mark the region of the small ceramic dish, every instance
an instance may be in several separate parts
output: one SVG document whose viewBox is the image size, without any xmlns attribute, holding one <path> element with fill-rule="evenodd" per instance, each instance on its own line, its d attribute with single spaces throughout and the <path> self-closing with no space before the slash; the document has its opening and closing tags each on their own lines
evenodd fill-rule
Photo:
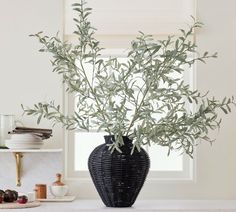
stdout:
<svg viewBox="0 0 236 212">
<path fill-rule="evenodd" d="M 23 133 L 21 134 L 13 134 L 11 135 L 11 139 L 17 141 L 42 141 L 42 138 L 33 134 L 29 133 Z"/>
<path fill-rule="evenodd" d="M 10 149 L 39 149 L 43 146 L 43 142 L 18 142 L 10 140 L 5 140 L 5 144 L 7 148 L 8 147 Z"/>
<path fill-rule="evenodd" d="M 50 187 L 50 191 L 53 196 L 58 197 L 64 197 L 68 192 L 68 186 L 66 185 L 53 185 L 51 186 Z"/>
</svg>

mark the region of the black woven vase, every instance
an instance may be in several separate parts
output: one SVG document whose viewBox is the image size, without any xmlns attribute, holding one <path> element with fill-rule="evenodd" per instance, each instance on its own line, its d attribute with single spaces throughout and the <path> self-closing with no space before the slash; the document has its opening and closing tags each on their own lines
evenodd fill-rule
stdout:
<svg viewBox="0 0 236 212">
<path fill-rule="evenodd" d="M 131 156 L 132 140 L 125 136 L 123 138 L 125 144 L 121 147 L 122 153 L 115 151 L 111 154 L 110 150 L 108 150 L 107 144 L 111 143 L 115 136 L 104 136 L 105 140 L 105 143 L 95 148 L 91 154 L 88 161 L 88 166 L 92 179 L 99 194 L 102 200 L 107 207 L 131 207 L 135 201 L 143 185 L 149 170 L 150 164 L 149 156 L 143 148 L 139 153 L 136 148 L 134 152 Z"/>
</svg>

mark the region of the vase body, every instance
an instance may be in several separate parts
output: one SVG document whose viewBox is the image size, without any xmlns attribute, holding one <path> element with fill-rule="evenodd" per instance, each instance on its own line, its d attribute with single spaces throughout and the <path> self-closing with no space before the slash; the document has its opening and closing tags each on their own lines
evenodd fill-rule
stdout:
<svg viewBox="0 0 236 212">
<path fill-rule="evenodd" d="M 136 148 L 131 156 L 132 145 L 132 141 L 127 137 L 123 137 L 124 144 L 121 148 L 122 154 L 115 150 L 112 154 L 108 148 L 107 144 L 112 143 L 112 138 L 114 141 L 114 136 L 104 136 L 105 140 L 105 143 L 95 148 L 89 157 L 88 164 L 89 171 L 96 188 L 102 200 L 107 207 L 131 207 L 135 201 L 143 185 L 149 170 L 150 165 L 150 161 L 148 155 L 145 150 L 141 148 L 140 153 Z"/>
</svg>

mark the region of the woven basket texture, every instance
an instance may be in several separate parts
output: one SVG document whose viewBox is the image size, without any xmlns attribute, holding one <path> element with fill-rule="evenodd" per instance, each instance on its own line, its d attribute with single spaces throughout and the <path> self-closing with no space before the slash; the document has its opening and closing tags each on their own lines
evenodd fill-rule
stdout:
<svg viewBox="0 0 236 212">
<path fill-rule="evenodd" d="M 131 207 L 134 203 L 143 185 L 149 170 L 150 164 L 149 156 L 143 148 L 140 152 L 135 149 L 134 153 L 131 156 L 132 145 L 132 141 L 127 137 L 123 136 L 124 145 L 121 147 L 122 153 L 115 151 L 111 154 L 110 150 L 108 150 L 107 144 L 111 143 L 115 136 L 104 136 L 106 143 L 99 146 L 94 149 L 89 158 L 88 163 L 90 174 L 97 190 L 102 200 L 107 207 Z"/>
</svg>

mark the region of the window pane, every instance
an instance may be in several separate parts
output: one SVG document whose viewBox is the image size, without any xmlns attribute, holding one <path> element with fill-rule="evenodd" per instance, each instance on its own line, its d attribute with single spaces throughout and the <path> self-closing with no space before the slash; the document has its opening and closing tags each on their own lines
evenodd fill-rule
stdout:
<svg viewBox="0 0 236 212">
<path fill-rule="evenodd" d="M 174 152 L 172 151 L 168 157 L 168 149 L 167 147 L 163 147 L 156 145 L 151 145 L 153 146 L 148 149 L 149 156 L 151 161 L 151 165 L 150 170 L 155 171 L 182 171 L 183 169 L 183 156 L 178 152 Z"/>
<path fill-rule="evenodd" d="M 74 166 L 75 171 L 88 171 L 87 164 L 88 158 L 91 153 L 95 147 L 103 143 L 104 143 L 104 138 L 105 132 L 75 132 L 75 159 Z M 183 171 L 183 156 L 180 152 L 176 152 L 172 151 L 168 157 L 168 147 L 162 147 L 157 145 L 153 145 L 149 148 L 145 147 L 149 153 L 151 164 L 150 171 Z M 92 77 L 89 73 L 92 73 L 92 68 L 90 68 L 89 64 L 84 64 L 84 66 L 88 75 L 89 79 Z M 171 73 L 171 77 L 175 79 L 183 79 L 183 75 L 175 73 Z M 127 58 L 122 57 L 118 57 L 119 62 L 126 62 Z M 158 120 L 166 114 L 159 115 L 159 114 L 154 117 Z M 75 97 L 74 101 L 75 105 L 75 110 L 79 99 Z M 114 102 L 120 102 L 119 97 L 114 97 Z M 164 84 L 160 84 L 160 87 L 165 88 L 167 87 L 167 84 L 162 83 Z M 130 118 L 132 117 L 132 114 L 127 113 L 127 117 Z M 189 71 L 193 71 L 188 67 L 184 67 Z M 101 59 L 108 59 L 105 55 Z M 144 82 L 138 82 L 141 86 Z"/>
<path fill-rule="evenodd" d="M 75 135 L 75 167 L 75 171 L 84 171 L 88 170 L 87 164 L 88 162 L 88 158 L 90 154 L 96 146 L 97 146 L 104 143 L 104 137 L 103 139 L 104 133 L 105 132 L 98 132 L 100 133 L 95 132 L 91 133 L 85 132 L 76 132 Z"/>
</svg>

